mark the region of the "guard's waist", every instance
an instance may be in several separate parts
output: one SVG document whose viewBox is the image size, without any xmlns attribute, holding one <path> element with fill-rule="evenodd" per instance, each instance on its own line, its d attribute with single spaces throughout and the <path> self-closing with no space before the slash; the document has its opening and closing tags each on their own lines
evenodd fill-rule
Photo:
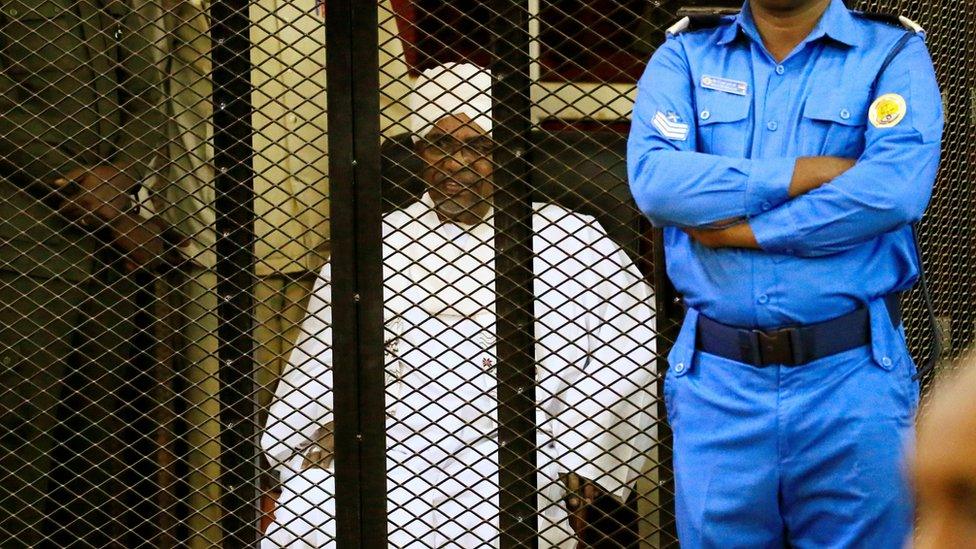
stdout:
<svg viewBox="0 0 976 549">
<path fill-rule="evenodd" d="M 868 309 L 863 307 L 842 316 L 815 324 L 764 330 L 741 328 L 724 324 L 699 314 L 696 346 L 701 351 L 732 360 L 760 367 L 775 365 L 797 366 L 869 344 L 871 339 L 870 321 Z M 884 298 L 892 323 L 896 327 L 903 322 L 898 294 L 892 294 Z"/>
</svg>

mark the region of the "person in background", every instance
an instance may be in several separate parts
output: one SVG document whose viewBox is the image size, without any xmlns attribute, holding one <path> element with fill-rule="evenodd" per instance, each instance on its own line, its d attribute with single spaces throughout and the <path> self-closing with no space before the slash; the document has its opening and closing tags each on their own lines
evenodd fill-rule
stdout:
<svg viewBox="0 0 976 549">
<path fill-rule="evenodd" d="M 940 382 L 920 419 L 917 453 L 913 469 L 919 516 L 916 548 L 925 549 L 976 547 L 976 356 L 970 355 L 960 362 L 961 370 Z"/>
<path fill-rule="evenodd" d="M 421 200 L 385 216 L 383 224 L 386 344 L 389 544 L 397 548 L 410 545 L 475 547 L 498 542 L 498 488 L 494 262 L 492 127 L 489 72 L 472 65 L 451 63 L 424 71 L 411 98 L 412 126 L 428 189 Z M 535 204 L 533 218 L 536 284 L 539 474 L 539 529 L 542 547 L 574 547 L 587 522 L 585 508 L 570 521 L 563 501 L 570 483 L 589 501 L 603 494 L 626 500 L 651 446 L 654 363 L 654 322 L 650 289 L 632 262 L 593 219 L 551 205 Z M 331 265 L 327 264 L 318 278 L 298 342 L 272 404 L 262 446 L 282 476 L 284 490 L 264 547 L 335 546 L 335 481 L 333 463 Z"/>
<path fill-rule="evenodd" d="M 157 109 L 160 77 L 145 38 L 146 22 L 127 0 L 66 0 L 59 2 L 0 2 L 3 20 L 0 30 L 0 255 L 0 508 L 3 514 L 0 531 L 4 547 L 68 546 L 78 544 L 101 547 L 122 539 L 132 525 L 126 523 L 120 476 L 128 464 L 122 462 L 123 450 L 131 444 L 121 418 L 121 390 L 135 377 L 133 340 L 137 288 L 131 270 L 162 268 L 178 261 L 177 243 L 168 238 L 165 223 L 139 215 L 135 195 L 140 183 L 150 175 L 159 144 L 163 142 L 161 113 Z"/>
<path fill-rule="evenodd" d="M 164 77 L 161 109 L 165 116 L 166 142 L 157 160 L 158 168 L 146 185 L 152 197 L 148 204 L 185 239 L 183 267 L 158 281 L 156 310 L 160 329 L 158 336 L 164 350 L 158 392 L 161 405 L 173 407 L 176 387 L 182 387 L 187 406 L 181 418 L 186 424 L 188 503 L 189 548 L 213 547 L 221 544 L 221 464 L 217 297 L 214 166 L 213 161 L 213 91 L 209 9 L 211 0 L 133 0 L 150 23 L 147 34 L 153 40 L 155 61 Z M 163 445 L 172 445 L 176 410 L 169 409 L 169 419 L 161 418 Z M 164 496 L 175 519 L 175 492 Z"/>
</svg>

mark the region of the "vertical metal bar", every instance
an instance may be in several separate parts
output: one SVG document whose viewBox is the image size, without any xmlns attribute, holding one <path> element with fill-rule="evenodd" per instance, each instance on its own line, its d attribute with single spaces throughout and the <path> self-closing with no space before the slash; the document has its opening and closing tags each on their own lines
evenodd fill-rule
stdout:
<svg viewBox="0 0 976 549">
<path fill-rule="evenodd" d="M 541 77 L 541 44 L 540 37 L 541 29 L 540 12 L 541 8 L 540 4 L 540 0 L 528 0 L 529 19 L 528 20 L 528 29 L 530 37 L 529 51 L 530 61 L 530 74 L 531 90 L 530 97 L 533 109 L 539 110 L 538 103 L 542 99 L 544 92 L 540 85 Z"/>
<path fill-rule="evenodd" d="M 254 420 L 256 409 L 253 392 L 252 328 L 253 324 L 252 303 L 254 280 L 254 231 L 252 146 L 249 20 L 247 0 L 216 0 L 211 5 L 213 56 L 214 146 L 216 173 L 217 288 L 219 299 L 218 355 L 220 360 L 220 371 L 222 496 L 224 541 L 228 547 L 250 547 L 256 543 L 258 515 L 256 476 L 257 447 Z"/>
<path fill-rule="evenodd" d="M 359 45 L 352 50 L 354 133 L 354 173 L 357 261 L 355 269 L 359 299 L 359 390 L 361 489 L 362 522 L 360 526 L 363 547 L 385 547 L 387 543 L 387 511 L 385 395 L 385 351 L 383 343 L 383 334 L 382 200 L 380 137 L 379 52 L 379 23 L 377 2 L 353 2 L 353 44 Z"/>
<path fill-rule="evenodd" d="M 361 513 L 360 502 L 360 467 L 356 437 L 359 431 L 358 400 L 358 334 L 355 298 L 356 289 L 355 200 L 353 159 L 354 155 L 353 132 L 352 35 L 351 30 L 352 4 L 351 0 L 330 0 L 326 5 L 326 61 L 328 88 L 327 100 L 330 189 L 331 260 L 333 265 L 332 295 L 333 315 L 335 437 L 336 455 L 335 465 L 336 475 L 337 542 L 339 546 L 351 548 L 362 547 L 360 536 Z"/>
<path fill-rule="evenodd" d="M 334 350 L 334 387 L 336 451 L 337 542 L 342 547 L 382 547 L 386 545 L 385 391 L 384 385 L 381 205 L 379 126 L 378 12 L 376 3 L 350 0 L 328 0 L 326 34 L 331 202 Z"/>
<path fill-rule="evenodd" d="M 531 127 L 529 6 L 527 0 L 492 0 L 490 29 L 493 37 L 493 137 L 498 143 L 495 175 L 496 277 L 497 345 L 498 361 L 500 522 L 501 548 L 538 547 L 537 521 L 535 357 L 534 352 L 532 213 L 529 179 L 530 168 L 526 155 Z"/>
</svg>

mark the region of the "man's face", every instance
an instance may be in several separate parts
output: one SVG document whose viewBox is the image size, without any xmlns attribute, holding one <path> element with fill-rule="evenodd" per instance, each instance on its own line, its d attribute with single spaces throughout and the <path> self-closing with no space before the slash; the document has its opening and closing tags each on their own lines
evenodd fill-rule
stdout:
<svg viewBox="0 0 976 549">
<path fill-rule="evenodd" d="M 422 176 L 426 183 L 436 211 L 441 218 L 467 224 L 474 224 L 482 220 L 490 208 L 490 200 L 493 190 L 492 178 L 493 168 L 492 156 L 493 143 L 489 135 L 464 113 L 445 116 L 436 122 L 431 130 L 418 143 L 419 152 L 424 164 Z"/>
<path fill-rule="evenodd" d="M 924 417 L 920 428 L 914 476 L 920 515 L 918 549 L 976 547 L 976 370 L 953 383 L 946 392 L 939 395 Z"/>
</svg>

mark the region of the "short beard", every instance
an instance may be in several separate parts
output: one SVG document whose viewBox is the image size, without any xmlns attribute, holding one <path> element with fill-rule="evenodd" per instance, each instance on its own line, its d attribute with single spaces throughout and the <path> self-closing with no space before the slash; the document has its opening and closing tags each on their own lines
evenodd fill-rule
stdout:
<svg viewBox="0 0 976 549">
<path fill-rule="evenodd" d="M 455 197 L 449 196 L 446 196 L 434 201 L 434 208 L 442 217 L 456 221 L 465 214 L 469 214 L 474 215 L 474 210 L 482 200 L 480 199 L 467 206 L 460 201 Z"/>
</svg>

